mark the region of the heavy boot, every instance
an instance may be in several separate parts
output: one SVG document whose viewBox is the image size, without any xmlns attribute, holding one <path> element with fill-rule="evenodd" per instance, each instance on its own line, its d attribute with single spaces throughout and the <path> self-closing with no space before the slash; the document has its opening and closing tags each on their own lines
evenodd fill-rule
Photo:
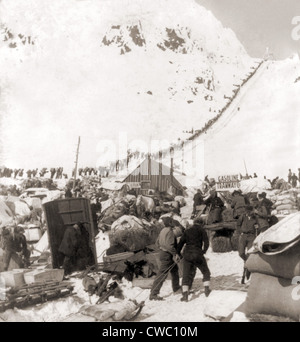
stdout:
<svg viewBox="0 0 300 342">
<path fill-rule="evenodd" d="M 187 292 L 183 292 L 183 295 L 181 299 L 179 299 L 183 302 L 188 302 L 188 292 L 186 291 Z"/>
<path fill-rule="evenodd" d="M 157 295 L 153 295 L 151 294 L 149 298 L 151 300 L 158 301 L 162 301 L 165 299 Z"/>
<path fill-rule="evenodd" d="M 208 287 L 210 286 L 205 286 L 204 290 L 205 288 L 205 296 L 208 297 L 211 292 L 210 288 Z"/>
</svg>

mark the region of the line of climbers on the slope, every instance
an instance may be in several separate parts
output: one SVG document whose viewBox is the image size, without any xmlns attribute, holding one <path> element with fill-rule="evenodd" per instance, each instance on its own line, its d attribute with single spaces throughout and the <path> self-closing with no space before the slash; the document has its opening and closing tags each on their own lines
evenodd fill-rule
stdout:
<svg viewBox="0 0 300 342">
<path fill-rule="evenodd" d="M 53 167 L 49 169 L 45 167 L 40 169 L 37 168 L 33 169 L 29 169 L 24 173 L 24 169 L 19 168 L 11 169 L 13 168 L 2 167 L 0 170 L 0 178 L 28 178 L 29 179 L 40 177 L 48 177 L 51 179 L 67 179 L 69 178 L 67 173 L 64 173 L 64 167 Z M 109 168 L 83 167 L 78 169 L 78 175 L 83 177 L 92 176 L 96 176 L 107 177 L 109 174 Z M 72 177 L 74 177 L 75 169 L 72 169 Z"/>
<path fill-rule="evenodd" d="M 188 140 L 192 140 L 198 137 L 202 134 L 207 132 L 207 130 L 211 128 L 229 107 L 232 103 L 239 93 L 242 86 L 243 86 L 253 77 L 264 62 L 263 59 L 254 70 L 244 79 L 242 81 L 241 85 L 237 85 L 238 88 L 233 90 L 233 95 L 230 97 L 226 97 L 224 94 L 224 98 L 227 98 L 228 100 L 225 105 L 214 118 L 210 119 L 200 130 L 196 130 L 194 134 Z M 130 162 L 133 158 L 144 158 L 146 154 L 138 152 L 132 152 L 128 150 L 126 159 L 118 160 L 111 163 L 109 168 L 112 172 L 117 171 L 115 172 L 122 170 L 127 167 Z M 178 151 L 182 150 L 184 146 L 184 141 L 177 139 L 181 141 L 177 144 L 174 144 L 173 148 Z M 169 153 L 169 150 L 163 150 L 162 153 L 162 158 L 166 157 Z M 152 159 L 159 159 L 159 152 L 152 154 Z M 241 109 L 238 107 L 238 111 Z"/>
</svg>

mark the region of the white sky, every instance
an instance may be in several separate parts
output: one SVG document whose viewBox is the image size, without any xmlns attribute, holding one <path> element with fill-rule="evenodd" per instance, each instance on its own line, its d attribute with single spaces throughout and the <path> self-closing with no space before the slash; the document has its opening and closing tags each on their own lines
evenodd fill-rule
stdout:
<svg viewBox="0 0 300 342">
<path fill-rule="evenodd" d="M 296 41 L 292 39 L 291 32 L 296 27 L 292 25 L 292 19 L 296 16 L 300 16 L 300 0 L 195 0 L 201 5 L 212 11 L 215 16 L 221 21 L 224 26 L 233 29 L 237 36 L 244 46 L 249 54 L 254 57 L 262 57 L 267 46 L 273 52 L 276 59 L 283 59 L 288 57 L 295 52 L 300 53 L 300 40 Z M 300 33 L 300 27 L 298 31 Z"/>
</svg>

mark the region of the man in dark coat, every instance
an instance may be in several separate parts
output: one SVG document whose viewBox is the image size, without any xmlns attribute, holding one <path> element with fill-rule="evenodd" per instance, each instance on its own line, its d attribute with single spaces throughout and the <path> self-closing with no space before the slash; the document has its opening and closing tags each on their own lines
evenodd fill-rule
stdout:
<svg viewBox="0 0 300 342">
<path fill-rule="evenodd" d="M 223 202 L 218 196 L 217 192 L 214 190 L 213 189 L 210 193 L 210 197 L 204 202 L 207 206 L 209 211 L 208 214 L 208 219 L 207 224 L 211 224 L 216 223 L 221 221 L 221 214 L 224 207 L 224 203 Z"/>
<path fill-rule="evenodd" d="M 64 236 L 62 240 L 58 251 L 64 255 L 63 268 L 65 271 L 65 276 L 71 273 L 75 270 L 80 270 L 84 269 L 87 265 L 92 265 L 93 261 L 93 254 L 91 249 L 89 245 L 89 234 L 87 230 L 81 222 L 79 222 L 72 226 L 73 227 L 68 227 L 65 231 Z"/>
<path fill-rule="evenodd" d="M 183 253 L 183 273 L 182 286 L 183 296 L 180 301 L 188 301 L 188 296 L 193 279 L 195 275 L 195 266 L 202 272 L 203 276 L 203 281 L 205 292 L 206 297 L 208 297 L 211 291 L 210 288 L 210 276 L 211 274 L 206 261 L 204 255 L 207 251 L 209 247 L 209 240 L 206 232 L 203 227 L 204 222 L 199 220 L 193 226 L 185 231 L 180 239 L 177 249 L 177 253 L 180 254 L 184 245 L 185 247 Z"/>
<path fill-rule="evenodd" d="M 73 226 L 66 229 L 62 240 L 59 248 L 59 252 L 60 252 L 64 255 L 63 268 L 65 272 L 65 275 L 72 273 L 76 266 L 76 260 L 77 252 L 79 247 L 80 233 L 80 228 L 78 223 Z"/>
<path fill-rule="evenodd" d="M 160 250 L 159 254 L 159 258 L 161 263 L 159 270 L 152 286 L 149 299 L 152 300 L 163 300 L 163 298 L 158 295 L 163 284 L 163 283 L 167 278 L 169 271 L 172 278 L 172 288 L 174 293 L 180 289 L 179 280 L 179 275 L 177 263 L 180 261 L 180 257 L 177 253 L 177 238 L 183 233 L 177 229 L 173 229 L 175 226 L 174 220 L 169 217 L 164 217 L 164 223 L 165 227 L 161 231 L 156 242 L 156 243 Z"/>
<path fill-rule="evenodd" d="M 238 220 L 238 225 L 241 226 L 241 234 L 239 238 L 238 249 L 239 256 L 246 262 L 248 256 L 247 252 L 252 246 L 255 239 L 258 234 L 259 225 L 258 220 L 255 214 L 253 206 L 247 206 L 246 211 Z M 244 267 L 243 277 L 241 283 L 244 284 L 246 276 L 248 280 L 250 276 L 250 272 Z"/>
<path fill-rule="evenodd" d="M 254 213 L 256 217 L 258 226 L 257 235 L 258 235 L 261 233 L 266 231 L 269 227 L 268 216 L 269 218 L 268 213 L 266 207 L 264 206 L 262 202 L 255 198 L 252 202 L 252 206 L 254 207 Z"/>
<path fill-rule="evenodd" d="M 30 264 L 30 251 L 28 250 L 26 238 L 24 234 L 24 229 L 20 227 L 13 227 L 9 228 L 3 228 L 2 235 L 2 247 L 5 253 L 4 264 L 4 270 L 7 271 L 9 266 L 10 261 L 14 256 L 14 259 L 18 264 L 20 268 L 27 268 Z"/>
<path fill-rule="evenodd" d="M 241 227 L 241 233 L 239 241 L 238 252 L 239 252 L 239 256 L 245 261 L 247 260 L 247 256 L 246 252 L 251 248 L 255 239 L 257 235 L 257 229 L 259 228 L 258 221 L 254 213 L 254 209 L 253 206 L 248 206 L 247 205 L 245 214 L 242 215 L 239 219 L 239 224 Z"/>
<path fill-rule="evenodd" d="M 196 194 L 194 195 L 193 200 L 193 214 L 197 213 L 196 212 L 196 207 L 201 205 L 204 204 L 203 196 L 201 191 L 202 190 L 198 189 Z"/>
<path fill-rule="evenodd" d="M 233 199 L 232 200 L 231 207 L 234 211 L 233 215 L 235 219 L 237 219 L 242 215 L 245 213 L 245 209 L 246 205 L 245 199 L 240 191 L 235 190 L 232 194 Z"/>
<path fill-rule="evenodd" d="M 271 215 L 272 208 L 274 204 L 273 203 L 272 201 L 266 198 L 266 193 L 264 192 L 260 193 L 262 194 L 258 194 L 258 200 L 260 201 L 260 205 L 265 207 L 267 211 L 268 215 Z"/>
<path fill-rule="evenodd" d="M 73 196 L 70 188 L 68 187 L 66 187 L 65 192 L 65 198 L 72 198 Z"/>
<path fill-rule="evenodd" d="M 94 227 L 95 232 L 94 232 L 96 236 L 98 233 L 98 218 L 101 213 L 102 206 L 101 202 L 100 202 L 98 197 L 95 197 L 91 199 L 91 204 L 90 204 L 92 215 Z"/>
<path fill-rule="evenodd" d="M 50 170 L 51 176 L 50 174 L 51 179 L 53 179 L 56 172 L 56 169 L 55 168 L 51 168 Z"/>
<path fill-rule="evenodd" d="M 291 183 L 293 188 L 296 188 L 297 186 L 298 177 L 297 177 L 295 173 L 293 173 L 291 177 Z"/>
<path fill-rule="evenodd" d="M 288 175 L 288 183 L 291 183 L 292 172 L 290 168 L 289 170 Z"/>
</svg>

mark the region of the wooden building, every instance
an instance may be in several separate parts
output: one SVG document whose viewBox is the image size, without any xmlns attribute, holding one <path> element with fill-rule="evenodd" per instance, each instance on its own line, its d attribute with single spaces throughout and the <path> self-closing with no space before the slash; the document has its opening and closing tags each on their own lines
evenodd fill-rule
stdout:
<svg viewBox="0 0 300 342">
<path fill-rule="evenodd" d="M 184 191 L 183 187 L 177 179 L 173 176 L 173 170 L 169 167 L 148 157 L 142 162 L 131 172 L 121 181 L 127 183 L 130 187 L 135 189 L 139 193 L 144 194 L 148 194 L 150 189 L 153 190 L 157 190 L 163 192 L 171 192 L 175 195 L 183 195 Z"/>
</svg>

